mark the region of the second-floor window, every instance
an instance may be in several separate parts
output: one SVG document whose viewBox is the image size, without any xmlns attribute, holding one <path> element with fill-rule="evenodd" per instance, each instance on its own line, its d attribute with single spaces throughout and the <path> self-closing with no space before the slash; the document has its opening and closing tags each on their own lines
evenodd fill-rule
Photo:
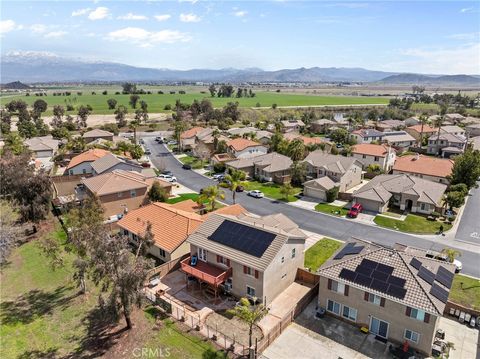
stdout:
<svg viewBox="0 0 480 359">
<path fill-rule="evenodd" d="M 294 247 L 291 252 L 291 257 L 292 259 L 295 258 L 296 254 L 296 250 Z"/>
<path fill-rule="evenodd" d="M 338 293 L 343 294 L 345 293 L 345 285 L 336 281 L 332 281 L 332 286 L 331 290 Z"/>
<path fill-rule="evenodd" d="M 381 297 L 371 293 L 367 293 L 368 295 L 367 301 L 376 305 L 378 305 L 380 306 L 382 302 L 382 298 Z"/>
<path fill-rule="evenodd" d="M 411 308 L 410 311 L 410 317 L 416 319 L 420 321 L 424 321 L 425 319 L 425 312 L 422 310 L 414 308 Z"/>
</svg>

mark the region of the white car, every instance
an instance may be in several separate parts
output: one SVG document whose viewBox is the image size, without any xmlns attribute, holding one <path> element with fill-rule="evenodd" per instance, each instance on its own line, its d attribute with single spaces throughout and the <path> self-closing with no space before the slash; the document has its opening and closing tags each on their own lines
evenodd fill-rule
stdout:
<svg viewBox="0 0 480 359">
<path fill-rule="evenodd" d="M 175 176 L 164 174 L 160 174 L 157 178 L 173 183 L 173 182 L 177 182 L 177 178 Z"/>
<path fill-rule="evenodd" d="M 171 145 L 176 145 L 177 143 L 177 141 L 175 140 L 171 140 L 166 144 Z"/>
<path fill-rule="evenodd" d="M 114 223 L 118 221 L 122 218 L 123 218 L 123 215 L 121 214 L 119 215 L 113 215 L 111 216 L 106 220 L 103 222 L 106 224 Z"/>
<path fill-rule="evenodd" d="M 252 191 L 248 191 L 247 194 L 252 197 L 257 198 L 263 198 L 264 196 L 263 192 L 262 192 L 259 190 L 250 190 Z"/>
<path fill-rule="evenodd" d="M 450 262 L 446 254 L 432 251 L 427 251 L 426 256 L 426 257 L 435 259 L 446 262 Z M 461 261 L 457 259 L 454 259 L 452 263 L 455 267 L 455 272 L 457 273 L 461 271 L 463 267 L 463 265 Z"/>
</svg>

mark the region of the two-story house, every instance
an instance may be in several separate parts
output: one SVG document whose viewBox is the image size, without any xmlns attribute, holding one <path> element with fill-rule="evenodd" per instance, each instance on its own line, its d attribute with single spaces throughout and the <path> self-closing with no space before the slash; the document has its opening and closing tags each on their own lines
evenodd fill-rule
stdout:
<svg viewBox="0 0 480 359">
<path fill-rule="evenodd" d="M 379 165 L 382 170 L 387 173 L 391 170 L 395 162 L 396 156 L 396 150 L 390 146 L 382 144 L 383 145 L 369 144 L 358 144 L 352 147 L 352 156 L 362 163 L 364 169 L 370 165 L 373 164 Z"/>
<path fill-rule="evenodd" d="M 244 158 L 262 155 L 267 153 L 268 151 L 267 147 L 257 142 L 250 140 L 242 138 L 236 138 L 227 142 L 227 152 L 234 156 L 236 158 Z"/>
<path fill-rule="evenodd" d="M 406 342 L 414 349 L 429 356 L 438 326 L 439 319 L 443 313 L 447 302 L 455 271 L 454 265 L 421 256 L 417 256 L 403 251 L 356 239 L 348 242 L 327 262 L 318 270 L 320 276 L 318 305 L 326 309 L 328 314 L 359 327 L 364 327 L 379 340 L 402 344 Z"/>
<path fill-rule="evenodd" d="M 72 175 L 92 174 L 93 172 L 92 163 L 97 160 L 111 153 L 109 151 L 101 149 L 93 148 L 95 149 L 90 149 L 72 158 L 66 168 L 65 174 Z"/>
<path fill-rule="evenodd" d="M 250 177 L 254 177 L 262 181 L 281 183 L 280 184 L 290 181 L 291 167 L 293 163 L 290 158 L 281 154 L 274 152 L 272 152 L 267 154 L 258 156 L 238 159 L 227 162 L 225 167 L 243 171 Z"/>
<path fill-rule="evenodd" d="M 305 127 L 305 125 L 303 121 L 299 120 L 283 120 L 282 122 L 281 120 L 282 128 L 284 133 L 291 132 L 298 132 L 304 129 Z"/>
<path fill-rule="evenodd" d="M 192 150 L 195 148 L 196 144 L 196 137 L 197 133 L 205 129 L 201 127 L 194 127 L 185 131 L 180 134 L 180 148 L 185 151 Z"/>
<path fill-rule="evenodd" d="M 53 157 L 56 153 L 59 147 L 60 141 L 55 139 L 50 135 L 49 136 L 35 137 L 30 138 L 25 140 L 25 145 L 32 153 L 35 158 L 46 158 Z"/>
<path fill-rule="evenodd" d="M 337 122 L 324 118 L 322 119 L 318 119 L 314 121 L 310 124 L 310 130 L 315 133 L 322 133 L 322 134 L 326 133 L 333 127 L 337 126 Z"/>
<path fill-rule="evenodd" d="M 408 155 L 400 157 L 397 157 L 393 169 L 393 174 L 408 174 L 432 181 L 446 184 L 450 183 L 447 177 L 451 175 L 454 161 L 450 159 L 438 158 L 416 154 L 417 155 Z"/>
<path fill-rule="evenodd" d="M 115 170 L 122 170 L 129 171 L 142 172 L 143 168 L 138 162 L 112 154 L 113 153 L 109 153 L 104 156 L 98 159 L 91 163 L 92 171 L 92 175 L 97 175 L 108 172 L 111 172 Z"/>
<path fill-rule="evenodd" d="M 438 133 L 428 138 L 427 154 L 438 155 L 442 157 L 449 157 L 453 155 L 457 155 L 463 153 L 467 141 L 465 137 L 461 135 L 457 135 L 449 133 Z"/>
<path fill-rule="evenodd" d="M 418 125 L 410 126 L 405 129 L 405 131 L 413 137 L 416 141 L 420 141 L 420 138 L 428 138 L 438 132 L 438 128 L 433 128 L 426 124 L 420 124 Z"/>
<path fill-rule="evenodd" d="M 181 262 L 181 269 L 188 276 L 193 276 L 203 285 L 207 285 L 217 292 L 222 289 L 237 297 L 257 298 L 259 302 L 268 305 L 294 281 L 299 267 L 303 267 L 305 243 L 305 235 L 296 224 L 282 214 L 259 217 L 248 214 L 237 216 L 218 215 L 214 213 L 189 236 L 187 240 L 191 247 L 191 256 Z"/>
<path fill-rule="evenodd" d="M 384 133 L 380 131 L 373 129 L 361 129 L 351 132 L 350 137 L 355 140 L 357 144 L 376 142 L 376 141 L 380 142 L 383 139 Z"/>
<path fill-rule="evenodd" d="M 414 145 L 416 141 L 414 137 L 404 131 L 394 131 L 390 132 L 384 132 L 383 142 L 384 142 L 393 147 L 399 152 L 403 152 L 407 150 Z"/>
<path fill-rule="evenodd" d="M 88 144 L 94 141 L 101 139 L 108 141 L 113 142 L 113 140 L 114 134 L 108 131 L 103 130 L 99 129 L 93 129 L 93 130 L 85 132 L 82 136 L 86 143 Z"/>
</svg>

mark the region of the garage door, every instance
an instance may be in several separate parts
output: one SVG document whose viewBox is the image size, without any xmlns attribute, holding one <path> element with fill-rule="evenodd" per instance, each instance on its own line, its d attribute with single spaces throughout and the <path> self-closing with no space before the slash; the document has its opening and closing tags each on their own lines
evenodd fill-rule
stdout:
<svg viewBox="0 0 480 359">
<path fill-rule="evenodd" d="M 304 190 L 304 195 L 310 197 L 316 198 L 322 200 L 326 201 L 326 194 L 324 190 L 320 189 L 313 188 L 309 187 L 305 187 Z"/>
<path fill-rule="evenodd" d="M 379 212 L 380 205 L 378 202 L 364 199 L 355 199 L 354 198 L 355 202 L 359 203 L 363 206 L 364 210 L 374 212 Z"/>
</svg>

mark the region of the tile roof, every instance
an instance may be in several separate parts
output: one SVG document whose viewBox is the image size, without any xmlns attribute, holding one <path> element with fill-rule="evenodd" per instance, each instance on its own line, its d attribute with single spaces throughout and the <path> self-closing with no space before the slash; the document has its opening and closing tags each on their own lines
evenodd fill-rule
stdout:
<svg viewBox="0 0 480 359">
<path fill-rule="evenodd" d="M 97 174 L 100 174 L 104 172 L 118 164 L 123 163 L 131 166 L 132 171 L 135 168 L 141 170 L 142 166 L 139 164 L 129 160 L 128 161 L 115 155 L 111 153 L 109 153 L 104 156 L 94 161 L 91 165 Z"/>
<path fill-rule="evenodd" d="M 356 164 L 362 167 L 358 160 L 352 157 L 347 157 L 338 155 L 334 155 L 325 153 L 321 150 L 315 150 L 317 151 L 310 152 L 304 161 L 310 164 L 315 167 L 321 167 L 325 168 L 330 171 L 343 174 L 343 173 L 347 172 L 350 167 Z"/>
<path fill-rule="evenodd" d="M 352 147 L 352 153 L 374 156 L 382 157 L 386 157 L 388 154 L 389 150 L 389 146 L 384 145 L 370 144 L 364 143 L 366 144 L 358 144 Z M 391 148 L 391 151 L 395 152 L 395 150 Z"/>
<path fill-rule="evenodd" d="M 290 168 L 293 162 L 290 158 L 281 154 L 274 152 L 272 152 L 267 154 L 251 157 L 234 160 L 227 163 L 229 167 L 239 169 L 249 167 L 256 165 L 262 167 L 263 170 L 267 172 L 274 172 L 291 169 Z"/>
<path fill-rule="evenodd" d="M 67 167 L 67 169 L 73 168 L 74 167 L 84 162 L 92 162 L 110 153 L 109 151 L 101 149 L 98 149 L 94 148 L 96 149 L 91 149 L 84 152 L 72 158 L 70 162 Z"/>
<path fill-rule="evenodd" d="M 181 133 L 180 138 L 182 139 L 186 139 L 191 138 L 196 136 L 198 132 L 199 132 L 205 129 L 201 127 L 193 127 Z"/>
<path fill-rule="evenodd" d="M 441 128 L 441 132 L 448 133 L 462 133 L 466 131 L 460 127 L 456 125 L 449 125 L 447 126 L 442 126 Z"/>
<path fill-rule="evenodd" d="M 227 146 L 231 147 L 232 148 L 236 151 L 241 151 L 249 147 L 260 146 L 261 146 L 261 144 L 257 142 L 242 138 L 237 138 L 231 140 L 227 142 Z"/>
<path fill-rule="evenodd" d="M 463 143 L 467 140 L 464 136 L 460 135 L 456 135 L 449 133 L 442 133 L 439 135 L 436 133 L 428 138 L 428 140 L 433 140 L 437 141 L 440 140 L 438 139 L 447 141 L 450 143 Z"/>
<path fill-rule="evenodd" d="M 352 132 L 352 134 L 354 134 L 358 135 L 362 137 L 371 137 L 373 136 L 378 137 L 383 137 L 385 133 L 374 129 L 360 129 Z"/>
<path fill-rule="evenodd" d="M 109 136 L 113 136 L 114 134 L 108 131 L 103 130 L 99 129 L 93 129 L 93 130 L 85 132 L 82 137 L 85 138 L 105 137 Z"/>
<path fill-rule="evenodd" d="M 320 268 L 318 272 L 321 276 L 343 282 L 348 283 L 350 286 L 373 293 L 385 298 L 405 305 L 423 310 L 434 315 L 442 315 L 446 305 L 430 293 L 431 285 L 418 276 L 418 270 L 409 264 L 413 258 L 418 259 L 424 267 L 435 273 L 440 265 L 452 273 L 454 273 L 454 266 L 447 263 L 425 257 L 425 252 L 420 251 L 417 255 L 388 247 L 385 247 L 375 243 L 352 238 L 350 242 L 354 242 L 356 246 L 364 246 L 361 252 L 355 255 L 346 255 L 341 259 L 331 259 Z M 371 288 L 340 278 L 339 275 L 343 268 L 355 271 L 356 267 L 361 263 L 363 259 L 367 259 L 381 263 L 393 267 L 393 275 L 405 280 L 406 296 L 402 299 L 397 298 Z M 450 290 L 436 281 L 434 282 L 447 291 Z"/>
<path fill-rule="evenodd" d="M 428 156 L 420 155 L 406 155 L 408 156 L 397 157 L 396 161 L 394 165 L 393 170 L 404 172 L 435 176 L 444 178 L 451 174 L 454 162 L 453 160 L 449 159 L 437 158 Z"/>
<path fill-rule="evenodd" d="M 338 185 L 337 183 L 332 180 L 327 176 L 325 176 L 318 178 L 314 179 L 304 182 L 304 186 L 311 187 L 319 187 L 323 189 L 329 190 Z"/>
<path fill-rule="evenodd" d="M 35 137 L 28 139 L 25 140 L 25 144 L 30 150 L 35 152 L 38 151 L 44 151 L 51 150 L 56 151 L 60 142 L 60 141 L 55 139 L 54 140 L 52 136 L 45 136 L 41 137 Z"/>
<path fill-rule="evenodd" d="M 176 208 L 169 204 L 156 202 L 131 211 L 127 214 L 118 222 L 118 226 L 131 232 L 141 237 L 144 235 L 148 222 L 151 222 L 155 244 L 166 251 L 171 252 L 183 243 L 187 238 L 191 234 L 199 227 L 204 220 L 199 214 L 184 211 Z"/>
<path fill-rule="evenodd" d="M 284 120 L 280 122 L 282 123 L 284 127 L 293 127 L 298 126 L 302 127 L 305 126 L 304 122 L 300 120 Z"/>
<path fill-rule="evenodd" d="M 416 141 L 414 137 L 404 131 L 396 131 L 392 132 L 385 132 L 384 135 L 383 140 L 389 143 L 393 143 L 409 141 Z"/>
<path fill-rule="evenodd" d="M 423 127 L 423 133 L 432 133 L 438 131 L 438 128 L 433 128 L 428 125 L 424 124 Z M 407 129 L 411 130 L 420 134 L 422 129 L 422 125 L 420 123 L 419 125 L 415 125 L 407 127 Z"/>
</svg>

